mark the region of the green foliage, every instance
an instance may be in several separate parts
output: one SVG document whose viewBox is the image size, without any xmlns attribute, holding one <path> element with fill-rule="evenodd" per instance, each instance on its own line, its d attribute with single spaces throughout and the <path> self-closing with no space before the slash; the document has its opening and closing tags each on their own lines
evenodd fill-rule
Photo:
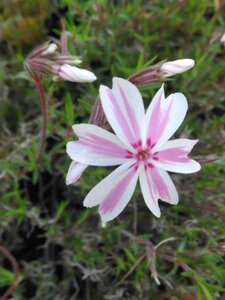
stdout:
<svg viewBox="0 0 225 300">
<path fill-rule="evenodd" d="M 151 299 L 188 299 L 209 300 L 220 299 L 225 291 L 224 249 L 221 245 L 225 244 L 224 209 L 225 198 L 224 185 L 225 170 L 224 149 L 224 127 L 225 121 L 224 94 L 225 46 L 219 41 L 225 26 L 223 1 L 164 1 L 160 0 L 148 1 L 139 0 L 127 1 L 85 1 L 64 0 L 49 2 L 9 0 L 0 10 L 3 45 L 0 50 L 0 114 L 1 118 L 0 173 L 1 183 L 0 222 L 1 244 L 10 249 L 19 263 L 21 275 L 20 284 L 13 294 L 17 300 L 30 299 L 40 300 L 57 299 Z M 166 93 L 181 92 L 186 95 L 189 103 L 189 111 L 184 123 L 176 135 L 200 140 L 191 156 L 203 162 L 200 173 L 189 175 L 172 175 L 180 197 L 179 205 L 173 207 L 161 202 L 162 217 L 157 219 L 149 212 L 139 191 L 119 218 L 107 224 L 102 224 L 96 208 L 87 209 L 82 206 L 83 199 L 90 189 L 109 173 L 111 169 L 89 167 L 74 186 L 65 186 L 65 178 L 70 162 L 65 150 L 66 142 L 75 138 L 71 126 L 76 123 L 84 123 L 88 121 L 93 104 L 97 98 L 100 84 L 111 86 L 113 76 L 125 77 L 163 59 L 172 60 L 185 57 L 195 58 L 196 64 L 193 69 L 166 82 Z M 82 67 L 92 70 L 99 79 L 92 84 L 78 84 L 45 80 L 48 102 L 47 146 L 41 160 L 37 162 L 41 124 L 41 112 L 38 95 L 33 82 L 23 70 L 22 64 L 29 51 L 49 38 L 59 38 L 62 24 L 73 35 L 68 44 L 70 52 L 82 58 Z M 140 88 L 147 107 L 160 84 L 156 83 Z M 5 287 L 13 282 L 14 274 L 6 268 L 0 267 L 0 287 Z M 146 241 L 151 241 L 153 245 L 137 243 L 136 236 Z M 203 161 L 219 159 L 209 163 Z M 161 284 L 157 285 L 157 277 Z"/>
<path fill-rule="evenodd" d="M 4 268 L 0 267 L 0 279 L 1 277 L 0 283 L 0 287 L 2 287 L 13 284 L 14 280 L 14 276 L 13 272 L 11 272 Z"/>
</svg>

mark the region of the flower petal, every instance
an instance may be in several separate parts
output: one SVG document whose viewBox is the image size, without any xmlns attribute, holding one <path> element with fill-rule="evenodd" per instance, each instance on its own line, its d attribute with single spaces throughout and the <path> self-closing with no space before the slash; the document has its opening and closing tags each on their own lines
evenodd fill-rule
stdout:
<svg viewBox="0 0 225 300">
<path fill-rule="evenodd" d="M 132 145 L 134 148 L 141 145 L 143 141 L 143 137 L 145 136 L 145 118 L 144 107 L 142 97 L 136 86 L 131 83 L 127 80 L 119 78 L 113 77 L 113 88 L 111 89 L 105 86 L 101 85 L 100 88 L 100 97 L 103 108 L 106 116 L 112 128 L 117 135 L 123 143 L 129 147 Z"/>
<path fill-rule="evenodd" d="M 150 175 L 149 172 L 146 172 L 144 165 L 141 165 L 140 167 L 140 171 L 139 176 L 141 189 L 144 199 L 145 202 L 150 211 L 157 217 L 159 218 L 161 214 L 158 203 L 158 199 L 156 193 L 155 194 L 154 184 Z"/>
<path fill-rule="evenodd" d="M 67 152 L 71 159 L 78 162 L 85 164 L 97 166 L 107 166 L 118 165 L 125 162 L 129 161 L 130 157 L 130 153 L 115 135 L 97 126 L 89 124 L 81 124 L 79 125 L 74 125 L 73 129 L 75 133 L 80 139 L 77 141 L 67 143 Z"/>
<path fill-rule="evenodd" d="M 194 146 L 198 141 L 198 140 L 181 139 L 177 139 L 175 140 L 171 140 L 158 149 L 157 150 L 156 154 L 157 160 L 152 160 L 152 164 L 165 170 L 173 172 L 182 173 L 193 173 L 199 171 L 201 167 L 199 163 L 187 157 L 187 156 Z"/>
<path fill-rule="evenodd" d="M 134 192 L 137 183 L 138 175 L 138 171 L 133 161 L 128 163 L 124 164 L 119 167 L 103 180 L 92 189 L 86 197 L 84 201 L 84 206 L 88 207 L 92 207 L 100 204 L 99 210 L 101 217 L 102 221 L 106 222 L 111 220 L 115 218 L 120 214 L 127 204 L 131 198 Z"/>
<path fill-rule="evenodd" d="M 76 182 L 80 177 L 84 171 L 88 166 L 89 165 L 79 163 L 75 161 L 72 161 L 70 165 L 69 169 L 67 173 L 66 180 L 66 184 L 68 185 Z"/>
<path fill-rule="evenodd" d="M 95 75 L 91 72 L 85 69 L 77 68 L 79 67 L 72 66 L 68 64 L 65 64 L 61 66 L 60 67 L 58 74 L 59 75 L 61 79 L 68 81 L 83 83 L 86 82 L 91 82 L 97 79 Z"/>
<path fill-rule="evenodd" d="M 159 147 L 163 144 L 169 140 L 169 139 L 175 132 L 179 127 L 183 121 L 187 111 L 188 106 L 187 101 L 184 95 L 180 93 L 175 93 L 171 95 L 165 99 L 164 93 L 164 89 L 163 84 L 159 91 L 157 92 L 149 106 L 146 114 L 147 138 L 153 146 Z"/>
<path fill-rule="evenodd" d="M 152 164 L 148 164 L 150 165 L 147 167 L 142 166 L 140 173 L 140 181 L 141 187 L 145 202 L 148 207 L 155 216 L 158 217 L 160 216 L 160 210 L 158 204 L 158 198 L 165 202 L 172 204 L 177 204 L 179 199 L 177 191 L 170 177 L 166 171 L 155 168 Z"/>
</svg>

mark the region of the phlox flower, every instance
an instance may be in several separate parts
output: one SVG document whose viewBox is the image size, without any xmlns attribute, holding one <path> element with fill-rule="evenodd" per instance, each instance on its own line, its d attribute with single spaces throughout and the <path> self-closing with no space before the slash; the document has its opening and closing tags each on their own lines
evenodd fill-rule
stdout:
<svg viewBox="0 0 225 300">
<path fill-rule="evenodd" d="M 84 200 L 84 206 L 91 207 L 98 205 L 102 221 L 110 221 L 119 215 L 125 207 L 133 195 L 138 179 L 145 203 L 150 210 L 156 217 L 160 217 L 159 199 L 171 204 L 178 204 L 178 193 L 167 171 L 179 173 L 193 173 L 200 170 L 200 164 L 187 156 L 198 140 L 180 139 L 169 140 L 184 120 L 188 107 L 187 101 L 184 95 L 176 92 L 165 99 L 163 85 L 156 94 L 145 113 L 142 97 L 136 86 L 124 79 L 118 78 L 113 78 L 113 89 L 100 85 L 100 98 L 105 115 L 115 134 L 105 130 L 95 125 L 87 124 L 74 125 L 73 130 L 80 140 L 68 142 L 67 147 L 67 153 L 73 161 L 68 172 L 67 178 L 76 181 L 87 165 L 98 166 L 108 166 L 121 165 L 94 187 L 88 194 Z"/>
</svg>

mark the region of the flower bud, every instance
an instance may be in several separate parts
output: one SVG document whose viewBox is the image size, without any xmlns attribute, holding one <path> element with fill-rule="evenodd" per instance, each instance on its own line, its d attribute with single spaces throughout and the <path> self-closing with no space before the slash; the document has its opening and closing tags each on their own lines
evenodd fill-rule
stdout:
<svg viewBox="0 0 225 300">
<path fill-rule="evenodd" d="M 54 54 L 57 49 L 57 45 L 55 43 L 51 43 L 46 50 L 41 53 L 41 56 L 49 55 L 50 54 Z"/>
<path fill-rule="evenodd" d="M 210 244 L 209 249 L 212 251 L 216 251 L 225 252 L 225 243 L 217 243 L 219 244 L 211 245 Z"/>
<path fill-rule="evenodd" d="M 81 64 L 82 62 L 82 61 L 79 57 L 70 55 L 64 55 L 58 54 L 60 55 L 55 55 L 52 57 L 52 61 L 56 63 L 57 64 L 62 65 L 67 64 L 72 65 L 76 65 L 74 66 Z"/>
<path fill-rule="evenodd" d="M 87 70 L 78 68 L 74 66 L 71 66 L 67 64 L 60 66 L 60 68 L 58 74 L 59 75 L 61 79 L 68 81 L 77 82 L 91 82 L 97 79 L 95 75 L 91 72 Z"/>
<path fill-rule="evenodd" d="M 220 41 L 220 42 L 225 43 L 225 33 L 221 36 Z"/>
<path fill-rule="evenodd" d="M 166 62 L 161 66 L 160 71 L 163 72 L 165 77 L 172 76 L 176 74 L 178 74 L 186 71 L 190 69 L 194 66 L 195 63 L 194 60 L 190 59 L 180 59 L 174 61 Z"/>
</svg>

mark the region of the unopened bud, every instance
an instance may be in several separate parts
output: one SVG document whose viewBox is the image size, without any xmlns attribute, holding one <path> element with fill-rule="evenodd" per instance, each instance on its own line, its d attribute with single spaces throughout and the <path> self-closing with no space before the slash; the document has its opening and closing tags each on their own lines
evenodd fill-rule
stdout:
<svg viewBox="0 0 225 300">
<path fill-rule="evenodd" d="M 55 43 L 51 43 L 53 44 L 50 44 L 48 48 L 43 52 L 41 53 L 41 57 L 42 56 L 55 53 L 56 49 L 57 51 L 57 45 Z"/>
<path fill-rule="evenodd" d="M 225 33 L 221 36 L 220 41 L 220 42 L 225 43 Z"/>
<path fill-rule="evenodd" d="M 161 66 L 160 71 L 163 72 L 165 77 L 172 76 L 176 74 L 178 74 L 186 71 L 190 69 L 194 66 L 195 63 L 194 60 L 190 59 L 180 59 L 174 61 L 166 62 Z"/>
<path fill-rule="evenodd" d="M 82 61 L 79 57 L 75 56 L 67 55 L 63 55 L 59 54 L 61 55 L 56 55 L 52 57 L 52 61 L 56 62 L 57 64 L 62 65 L 68 64 L 72 66 L 75 65 L 75 66 L 81 64 L 82 62 Z"/>
<path fill-rule="evenodd" d="M 128 79 L 130 82 L 136 85 L 145 85 L 150 83 L 157 82 L 161 81 L 161 77 L 162 77 L 160 73 L 160 69 L 164 62 L 165 61 L 161 61 L 154 65 L 140 71 L 136 73 L 131 75 Z"/>
<path fill-rule="evenodd" d="M 60 66 L 60 68 L 58 74 L 59 75 L 61 79 L 68 81 L 77 82 L 91 82 L 97 79 L 95 75 L 91 72 L 85 69 L 81 69 L 74 66 L 71 66 L 67 64 Z"/>
<path fill-rule="evenodd" d="M 211 245 L 210 244 L 209 249 L 212 251 L 218 251 L 225 252 L 225 243 L 217 243 L 219 244 Z"/>
<path fill-rule="evenodd" d="M 43 55 L 49 47 L 49 42 L 47 42 L 37 47 L 28 55 L 27 59 L 30 59 L 37 58 Z"/>
</svg>

